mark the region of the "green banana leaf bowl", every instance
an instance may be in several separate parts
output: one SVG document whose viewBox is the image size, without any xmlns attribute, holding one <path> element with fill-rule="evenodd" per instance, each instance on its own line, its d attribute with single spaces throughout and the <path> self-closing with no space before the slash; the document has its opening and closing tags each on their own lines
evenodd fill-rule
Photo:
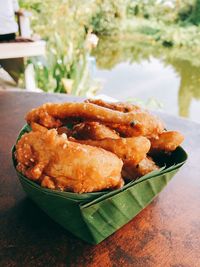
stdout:
<svg viewBox="0 0 200 267">
<path fill-rule="evenodd" d="M 19 179 L 24 190 L 31 199 L 45 212 L 55 221 L 76 236 L 92 244 L 97 244 L 112 234 L 132 219 L 152 201 L 167 184 L 185 162 L 187 158 L 186 152 L 179 146 L 170 156 L 166 165 L 158 170 L 150 173 L 134 181 L 128 183 L 121 189 L 116 190 L 82 194 L 78 194 L 69 192 L 60 192 L 60 191 L 43 188 L 39 185 L 29 180 L 16 170 Z M 29 126 L 25 124 L 20 133 L 18 139 L 20 139 L 23 134 L 31 130 Z M 17 162 L 14 155 L 15 149 L 15 145 L 12 150 L 12 157 L 15 170 Z"/>
</svg>

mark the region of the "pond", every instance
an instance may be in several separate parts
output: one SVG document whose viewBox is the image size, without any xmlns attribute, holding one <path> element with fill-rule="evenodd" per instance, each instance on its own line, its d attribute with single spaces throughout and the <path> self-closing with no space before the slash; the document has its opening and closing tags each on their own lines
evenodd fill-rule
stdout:
<svg viewBox="0 0 200 267">
<path fill-rule="evenodd" d="M 130 101 L 141 104 L 153 109 L 160 109 L 170 114 L 177 115 L 189 118 L 200 123 L 200 62 L 191 54 L 187 53 L 187 50 L 163 48 L 161 49 L 154 46 L 135 42 L 129 39 L 123 42 L 119 39 L 102 38 L 94 53 L 96 60 L 96 68 L 94 72 L 95 77 L 99 79 L 102 83 L 102 88 L 97 94 L 104 94 L 117 99 Z"/>
</svg>

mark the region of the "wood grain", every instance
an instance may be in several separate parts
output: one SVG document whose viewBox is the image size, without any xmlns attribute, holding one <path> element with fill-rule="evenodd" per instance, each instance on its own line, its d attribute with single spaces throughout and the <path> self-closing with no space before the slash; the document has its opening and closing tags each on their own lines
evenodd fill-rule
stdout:
<svg viewBox="0 0 200 267">
<path fill-rule="evenodd" d="M 168 129 L 180 130 L 185 135 L 186 139 L 184 146 L 189 155 L 188 161 L 185 165 L 169 184 L 152 203 L 130 222 L 100 244 L 95 246 L 90 245 L 76 238 L 55 223 L 32 202 L 26 197 L 20 185 L 11 162 L 11 147 L 15 142 L 18 132 L 23 125 L 26 112 L 32 108 L 46 102 L 78 101 L 80 99 L 63 95 L 11 92 L 0 92 L 0 219 L 0 266 L 62 266 L 78 267 L 82 266 L 93 267 L 100 266 L 113 267 L 117 266 L 152 267 L 162 266 L 169 267 L 200 267 L 200 259 L 199 255 L 200 243 L 200 144 L 200 125 L 187 120 L 175 118 L 164 114 L 160 114 L 166 123 Z"/>
</svg>

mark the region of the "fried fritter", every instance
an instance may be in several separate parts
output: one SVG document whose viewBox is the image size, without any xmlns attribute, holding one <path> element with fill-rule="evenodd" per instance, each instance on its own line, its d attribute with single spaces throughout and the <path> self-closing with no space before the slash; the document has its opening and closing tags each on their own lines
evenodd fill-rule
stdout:
<svg viewBox="0 0 200 267">
<path fill-rule="evenodd" d="M 84 139 L 98 140 L 106 138 L 118 139 L 119 137 L 119 135 L 113 130 L 103 124 L 102 124 L 98 122 L 85 122 L 78 124 L 73 127 L 71 135 L 72 136 L 77 139 L 79 139 L 86 140 Z"/>
<path fill-rule="evenodd" d="M 121 187 L 123 185 L 123 181 L 121 177 L 122 161 L 114 154 L 103 149 L 69 141 L 65 134 L 59 135 L 55 129 L 48 130 L 40 126 L 32 124 L 34 131 L 23 135 L 16 145 L 16 149 L 17 169 L 30 179 L 36 181 L 41 184 L 41 186 L 50 188 L 70 191 L 78 193 L 92 192 L 107 189 L 112 189 Z"/>
<path fill-rule="evenodd" d="M 125 113 L 130 112 L 142 111 L 142 108 L 136 105 L 126 102 L 106 102 L 100 99 L 88 99 L 84 101 L 87 103 L 92 103 L 97 105 L 100 106 Z M 136 127 L 121 124 L 113 123 L 108 123 L 107 126 L 119 133 L 122 137 L 130 137 L 137 136 L 141 135 L 141 131 Z M 149 134 L 146 135 L 150 137 L 151 137 L 151 133 Z"/>
<path fill-rule="evenodd" d="M 129 161 L 135 164 L 139 163 L 142 159 L 144 159 L 146 155 L 150 148 L 150 142 L 147 138 L 140 136 L 141 137 L 123 138 L 114 139 L 110 138 L 106 138 L 101 140 L 73 140 L 80 143 L 103 148 L 104 149 L 114 153 L 115 154 L 125 162 L 129 162 Z"/>
<path fill-rule="evenodd" d="M 88 99 L 84 101 L 87 103 L 92 103 L 97 105 L 100 106 L 114 110 L 115 110 L 126 113 L 128 112 L 141 110 L 141 108 L 140 107 L 127 102 L 106 102 L 100 99 Z"/>
<path fill-rule="evenodd" d="M 150 139 L 151 143 L 151 152 L 155 153 L 160 151 L 169 152 L 173 151 L 183 142 L 184 138 L 182 134 L 176 131 L 165 131 L 158 136 L 158 138 L 154 138 Z"/>
<path fill-rule="evenodd" d="M 141 135 L 151 137 L 155 137 L 159 134 L 163 132 L 164 126 L 162 122 L 158 118 L 144 110 L 138 110 L 125 113 L 119 111 L 113 110 L 89 103 L 67 103 L 59 104 L 47 103 L 31 111 L 27 114 L 26 119 L 29 124 L 32 122 L 36 122 L 48 128 L 56 128 L 62 126 L 65 119 L 69 117 L 79 118 L 80 117 L 85 120 L 103 122 L 101 123 L 108 124 L 106 123 L 125 125 L 137 130 L 136 131 Z"/>
<path fill-rule="evenodd" d="M 153 160 L 149 157 L 145 157 L 139 164 L 133 164 L 130 162 L 125 163 L 123 166 L 122 173 L 123 178 L 126 180 L 131 181 L 129 180 L 134 180 L 146 174 L 155 170 L 158 170 L 159 168 Z"/>
<path fill-rule="evenodd" d="M 67 127 L 63 126 L 58 128 L 57 127 L 57 131 L 59 135 L 63 134 L 63 133 L 67 135 L 67 137 L 69 137 L 73 135 L 73 131 Z"/>
<path fill-rule="evenodd" d="M 115 131 L 122 137 L 128 137 L 141 136 L 141 132 L 139 128 L 138 127 L 130 126 L 119 124 L 110 123 L 105 125 L 107 125 L 107 127 L 109 127 Z M 149 130 L 149 133 L 144 136 L 148 137 L 152 137 L 152 134 Z M 155 135 L 156 138 L 159 135 Z M 154 137 L 154 134 L 153 135 Z"/>
</svg>

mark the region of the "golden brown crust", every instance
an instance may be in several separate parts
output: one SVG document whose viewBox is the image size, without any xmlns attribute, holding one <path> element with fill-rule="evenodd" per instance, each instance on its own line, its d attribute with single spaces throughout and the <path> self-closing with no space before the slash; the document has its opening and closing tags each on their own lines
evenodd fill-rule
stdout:
<svg viewBox="0 0 200 267">
<path fill-rule="evenodd" d="M 68 141 L 66 134 L 58 135 L 56 129 L 41 131 L 34 131 L 24 134 L 18 142 L 16 146 L 16 157 L 18 164 L 16 168 L 28 178 L 37 182 L 44 186 L 52 189 L 57 187 L 61 190 L 66 190 L 79 193 L 90 192 L 119 187 L 122 185 L 121 173 L 122 165 L 122 161 L 114 154 L 103 149 Z"/>
<path fill-rule="evenodd" d="M 76 142 L 92 146 L 100 147 L 104 149 L 114 153 L 115 154 L 125 162 L 130 161 L 135 164 L 139 163 L 142 159 L 144 159 L 150 148 L 150 141 L 146 138 L 141 136 L 139 137 L 125 138 L 121 138 L 115 139 L 107 138 L 100 140 L 76 140 Z"/>
<path fill-rule="evenodd" d="M 107 124 L 107 123 L 125 125 L 135 129 L 141 135 L 155 137 L 159 134 L 163 132 L 164 128 L 163 124 L 158 118 L 144 110 L 138 110 L 126 113 L 121 112 L 102 107 L 94 104 L 88 103 L 70 103 L 56 104 L 48 103 L 43 105 L 38 108 L 34 109 L 27 114 L 26 119 L 29 124 L 32 122 L 36 122 L 48 128 L 55 128 L 59 127 L 63 125 L 62 121 L 69 117 L 82 117 L 84 120 L 97 121 Z"/>
<path fill-rule="evenodd" d="M 102 124 L 98 122 L 84 122 L 79 124 L 78 124 L 73 127 L 71 136 L 72 136 L 77 139 L 81 139 L 84 140 L 88 139 L 95 140 L 100 140 L 106 138 L 118 139 L 119 137 L 119 135 L 113 130 L 103 124 Z"/>
<path fill-rule="evenodd" d="M 179 132 L 173 131 L 164 131 L 164 126 L 160 119 L 139 107 L 126 103 L 110 103 L 99 100 L 87 100 L 83 103 L 68 103 L 58 104 L 48 103 L 30 111 L 26 116 L 27 122 L 32 126 L 32 132 L 23 135 L 16 145 L 16 158 L 18 162 L 17 169 L 28 178 L 35 181 L 45 187 L 52 189 L 66 190 L 80 193 L 97 191 L 107 189 L 111 189 L 120 188 L 124 182 L 121 175 L 128 181 L 133 180 L 159 168 L 149 155 L 162 165 L 167 160 L 162 156 L 163 162 L 158 160 L 160 156 L 167 155 L 176 149 L 182 142 L 184 138 Z M 64 126 L 69 124 L 72 125 L 70 129 Z"/>
<path fill-rule="evenodd" d="M 88 99 L 84 101 L 87 103 L 90 103 L 107 108 L 118 111 L 125 113 L 133 111 L 137 111 L 142 109 L 140 107 L 127 102 L 106 102 L 100 99 Z"/>
<path fill-rule="evenodd" d="M 122 174 L 122 175 L 124 179 L 130 181 L 130 180 L 134 180 L 145 175 L 150 172 L 155 171 L 153 170 L 158 170 L 159 168 L 153 160 L 149 157 L 145 157 L 139 164 L 133 164 L 130 162 L 128 162 L 123 165 Z"/>
<path fill-rule="evenodd" d="M 176 131 L 165 131 L 158 136 L 158 138 L 152 138 L 150 139 L 151 143 L 151 152 L 155 152 L 154 153 L 162 151 L 169 152 L 173 151 L 183 142 L 184 138 L 182 134 Z"/>
</svg>

